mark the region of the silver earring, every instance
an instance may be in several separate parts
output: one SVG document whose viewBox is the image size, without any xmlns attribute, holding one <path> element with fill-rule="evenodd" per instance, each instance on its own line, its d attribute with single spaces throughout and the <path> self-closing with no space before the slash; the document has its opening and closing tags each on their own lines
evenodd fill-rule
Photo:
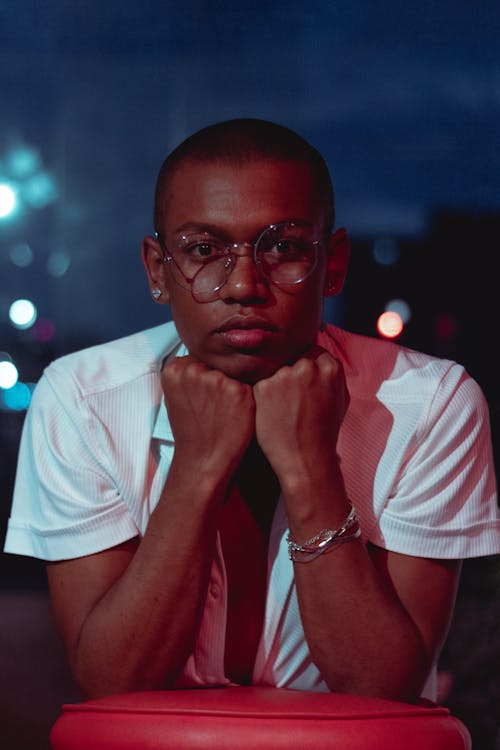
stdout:
<svg viewBox="0 0 500 750">
<path fill-rule="evenodd" d="M 162 292 L 159 288 L 155 288 L 152 292 L 152 296 L 155 301 L 158 301 L 162 294 Z"/>
</svg>

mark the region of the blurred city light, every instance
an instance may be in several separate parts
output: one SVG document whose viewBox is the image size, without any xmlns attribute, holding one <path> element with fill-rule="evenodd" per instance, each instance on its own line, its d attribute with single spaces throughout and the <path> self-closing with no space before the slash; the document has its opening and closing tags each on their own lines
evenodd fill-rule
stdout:
<svg viewBox="0 0 500 750">
<path fill-rule="evenodd" d="M 65 274 L 69 268 L 70 264 L 70 257 L 67 253 L 60 251 L 56 251 L 51 253 L 47 261 L 47 272 L 54 277 L 59 278 Z"/>
<path fill-rule="evenodd" d="M 26 177 L 32 174 L 41 167 L 41 158 L 38 150 L 34 147 L 26 145 L 19 145 L 12 149 L 6 157 L 6 165 L 11 175 L 21 179 Z"/>
<path fill-rule="evenodd" d="M 394 265 L 399 260 L 400 254 L 399 246 L 395 239 L 388 237 L 380 237 L 375 240 L 373 247 L 373 257 L 378 264 L 386 266 Z"/>
<path fill-rule="evenodd" d="M 26 329 L 31 327 L 35 323 L 37 316 L 37 311 L 35 305 L 30 300 L 24 299 L 18 299 L 12 303 L 9 309 L 9 318 L 13 326 L 19 329 Z"/>
<path fill-rule="evenodd" d="M 4 359 L 0 361 L 0 388 L 6 390 L 10 389 L 17 383 L 19 375 L 16 367 L 13 362 L 9 359 Z"/>
<path fill-rule="evenodd" d="M 57 197 L 57 189 L 53 178 L 48 172 L 40 171 L 27 179 L 22 187 L 22 194 L 25 201 L 32 207 L 38 209 L 43 208 L 53 202 Z"/>
<path fill-rule="evenodd" d="M 54 337 L 55 333 L 55 326 L 53 321 L 49 319 L 38 319 L 35 324 L 33 329 L 34 337 L 36 340 L 42 343 L 50 341 Z"/>
<path fill-rule="evenodd" d="M 401 333 L 403 329 L 403 322 L 398 312 L 388 311 L 380 315 L 377 321 L 377 331 L 382 337 L 392 339 L 398 337 Z"/>
<path fill-rule="evenodd" d="M 5 182 L 0 185 L 0 219 L 5 218 L 12 214 L 16 206 L 16 193 L 13 187 Z"/>
<path fill-rule="evenodd" d="M 452 340 L 456 336 L 457 330 L 457 324 L 456 317 L 450 313 L 441 313 L 438 318 L 436 324 L 436 332 L 438 337 L 442 340 Z"/>
<path fill-rule="evenodd" d="M 393 299 L 388 302 L 385 306 L 385 312 L 394 312 L 398 314 L 404 325 L 410 320 L 411 316 L 411 310 L 409 304 L 405 300 L 401 299 Z"/>
<path fill-rule="evenodd" d="M 28 243 L 22 242 L 11 247 L 9 251 L 9 256 L 12 263 L 20 268 L 24 268 L 28 266 L 32 263 L 34 255 L 32 250 Z"/>
<path fill-rule="evenodd" d="M 10 388 L 6 390 L 0 390 L 0 407 L 6 410 L 17 411 L 26 410 L 30 404 L 32 395 L 35 385 L 34 383 L 25 383 L 18 381 Z"/>
</svg>

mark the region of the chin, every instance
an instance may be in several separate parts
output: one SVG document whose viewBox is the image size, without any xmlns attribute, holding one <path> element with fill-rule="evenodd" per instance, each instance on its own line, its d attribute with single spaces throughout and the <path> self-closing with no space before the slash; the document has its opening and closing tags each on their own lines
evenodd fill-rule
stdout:
<svg viewBox="0 0 500 750">
<path fill-rule="evenodd" d="M 222 358 L 216 362 L 206 363 L 210 366 L 220 370 L 229 377 L 242 382 L 252 385 L 275 374 L 285 363 L 285 361 L 269 360 L 255 354 L 247 353 L 243 354 L 232 354 L 231 356 Z"/>
</svg>

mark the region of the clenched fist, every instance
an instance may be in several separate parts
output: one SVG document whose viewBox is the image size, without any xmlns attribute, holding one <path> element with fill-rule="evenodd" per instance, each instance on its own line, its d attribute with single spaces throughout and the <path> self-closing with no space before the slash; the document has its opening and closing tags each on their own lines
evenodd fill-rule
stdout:
<svg viewBox="0 0 500 750">
<path fill-rule="evenodd" d="M 230 378 L 220 371 L 209 368 L 192 356 L 177 357 L 162 368 L 161 380 L 167 409 L 175 441 L 175 461 L 177 466 L 181 462 L 189 472 L 207 472 L 217 477 L 230 479 L 238 465 L 254 433 L 255 405 L 251 386 Z"/>
<path fill-rule="evenodd" d="M 320 482 L 326 482 L 339 476 L 336 448 L 339 430 L 350 402 L 341 363 L 325 351 L 316 346 L 312 351 L 290 366 L 284 366 L 271 377 L 257 383 L 253 388 L 256 407 L 256 435 L 258 442 L 279 479 L 282 489 L 302 482 L 311 487 Z"/>
</svg>

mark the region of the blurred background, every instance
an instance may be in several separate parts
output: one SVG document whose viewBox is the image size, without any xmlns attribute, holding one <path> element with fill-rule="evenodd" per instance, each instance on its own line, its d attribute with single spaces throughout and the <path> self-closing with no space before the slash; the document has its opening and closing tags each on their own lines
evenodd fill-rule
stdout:
<svg viewBox="0 0 500 750">
<path fill-rule="evenodd" d="M 166 311 L 151 302 L 139 257 L 140 239 L 152 229 L 152 198 L 157 170 L 165 155 L 190 133 L 207 124 L 230 117 L 251 116 L 275 120 L 300 132 L 324 154 L 334 177 L 338 223 L 349 228 L 353 245 L 350 275 L 343 297 L 328 302 L 324 317 L 354 331 L 375 336 L 394 336 L 404 345 L 461 361 L 480 384 L 489 403 L 497 468 L 500 432 L 498 275 L 497 262 L 500 247 L 500 7 L 497 0 L 445 0 L 395 3 L 388 0 L 256 0 L 246 3 L 223 0 L 159 0 L 94 2 L 90 0 L 0 0 L 0 533 L 3 540 L 10 507 L 20 433 L 32 391 L 44 367 L 58 355 L 161 323 Z M 50 621 L 43 565 L 5 554 L 0 560 L 0 741 L 5 750 L 46 750 L 49 730 L 63 702 L 77 698 Z M 442 699 L 470 728 L 476 750 L 496 749 L 500 708 L 500 651 L 497 559 L 466 562 L 453 625 L 442 658 Z"/>
</svg>

